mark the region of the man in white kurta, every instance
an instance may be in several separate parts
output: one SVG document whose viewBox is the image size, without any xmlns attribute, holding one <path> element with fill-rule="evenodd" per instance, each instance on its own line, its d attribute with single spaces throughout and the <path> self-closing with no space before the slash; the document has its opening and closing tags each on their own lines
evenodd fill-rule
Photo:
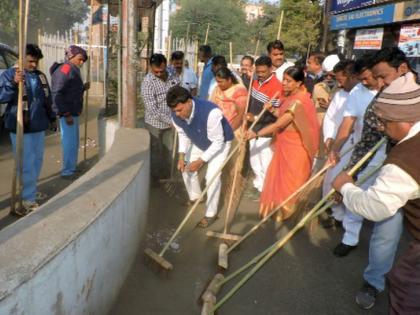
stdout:
<svg viewBox="0 0 420 315">
<path fill-rule="evenodd" d="M 351 154 L 352 148 L 347 148 L 342 144 L 350 141 L 351 146 L 360 141 L 363 129 L 364 115 L 367 107 L 372 101 L 381 87 L 381 83 L 374 78 L 371 71 L 368 58 L 362 58 L 354 63 L 353 72 L 361 82 L 354 87 L 351 91 L 345 105 L 343 115 L 343 119 L 330 153 L 330 161 L 334 161 L 339 151 L 340 155 L 344 155 L 346 149 L 351 151 L 345 156 L 347 157 L 340 160 L 333 170 L 335 176 L 348 164 Z M 334 250 L 334 254 L 340 257 L 345 256 L 358 245 L 359 235 L 363 220 L 360 216 L 357 216 L 346 210 L 343 204 L 333 206 L 344 214 L 342 224 L 343 222 L 344 234 L 342 240 Z M 385 145 L 378 152 L 368 166 L 364 171 L 368 172 L 377 165 L 382 163 L 385 157 Z M 371 181 L 364 184 L 370 185 Z"/>
<path fill-rule="evenodd" d="M 179 158 L 178 169 L 181 171 L 190 201 L 196 201 L 200 196 L 202 192 L 199 181 L 198 174 L 198 170 L 205 164 L 207 164 L 206 179 L 206 183 L 209 187 L 207 194 L 206 211 L 205 216 L 200 222 L 199 227 L 206 228 L 216 220 L 216 217 L 221 189 L 220 168 L 227 157 L 230 149 L 233 138 L 233 132 L 229 124 L 218 107 L 210 102 L 192 97 L 188 91 L 184 88 L 177 86 L 169 91 L 167 97 L 168 106 L 172 108 L 172 118 L 179 137 Z"/>
</svg>

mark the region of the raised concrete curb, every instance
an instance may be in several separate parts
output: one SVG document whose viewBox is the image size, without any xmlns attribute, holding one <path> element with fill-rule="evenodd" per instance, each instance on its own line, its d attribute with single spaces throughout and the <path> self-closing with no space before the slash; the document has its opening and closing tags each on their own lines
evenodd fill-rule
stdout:
<svg viewBox="0 0 420 315">
<path fill-rule="evenodd" d="M 48 202 L 37 211 L 0 231 L 0 314 L 32 315 L 107 314 L 115 299 L 129 271 L 145 228 L 148 205 L 149 189 L 149 136 L 145 130 L 137 129 L 132 130 L 123 128 L 117 131 L 114 143 L 110 151 L 90 171 Z"/>
</svg>

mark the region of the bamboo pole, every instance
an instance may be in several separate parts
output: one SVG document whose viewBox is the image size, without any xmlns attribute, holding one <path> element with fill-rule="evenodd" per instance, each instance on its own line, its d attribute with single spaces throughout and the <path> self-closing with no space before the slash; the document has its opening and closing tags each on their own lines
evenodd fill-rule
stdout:
<svg viewBox="0 0 420 315">
<path fill-rule="evenodd" d="M 233 46 L 232 42 L 229 42 L 229 46 L 230 58 L 230 68 L 233 69 Z"/>
<path fill-rule="evenodd" d="M 22 177 L 23 155 L 23 101 L 24 83 L 22 81 L 18 83 L 18 100 L 17 113 L 16 136 L 16 142 L 15 146 L 16 150 L 15 155 L 14 168 L 12 182 L 11 207 L 11 212 L 16 214 L 16 200 L 19 205 L 19 209 L 22 209 Z M 18 70 L 23 72 L 24 70 L 25 47 L 26 43 L 25 42 L 26 35 L 25 34 L 25 30 L 27 26 L 28 13 L 29 9 L 29 0 L 26 0 L 25 5 L 25 12 L 23 12 L 23 0 L 19 0 L 18 8 L 19 12 L 19 49 Z"/>
<path fill-rule="evenodd" d="M 194 73 L 197 73 L 198 71 L 198 56 L 199 42 L 197 39 L 195 42 L 195 50 L 194 67 Z"/>
<path fill-rule="evenodd" d="M 86 82 L 90 83 L 91 71 L 91 63 L 92 55 L 91 57 L 92 40 L 93 36 L 92 35 L 92 29 L 93 7 L 93 0 L 91 0 L 90 5 L 90 12 L 89 35 L 89 39 L 87 55 L 88 55 L 87 66 L 87 71 Z M 89 105 L 89 89 L 87 89 L 85 93 L 85 109 L 84 130 L 84 151 L 83 155 L 84 157 L 84 161 L 86 161 L 87 157 L 87 131 L 88 127 Z"/>
<path fill-rule="evenodd" d="M 306 59 L 306 64 L 308 61 L 311 50 L 311 43 L 308 44 Z"/>
<path fill-rule="evenodd" d="M 207 27 L 205 38 L 204 45 L 207 45 L 208 43 L 208 39 L 210 27 L 210 22 L 209 24 L 208 22 Z"/>
<path fill-rule="evenodd" d="M 260 43 L 260 39 L 258 39 L 256 44 L 256 48 L 254 54 L 254 59 L 256 59 L 258 55 L 259 47 Z"/>
<path fill-rule="evenodd" d="M 277 36 L 277 40 L 281 40 L 280 39 L 282 28 L 283 21 L 284 15 L 284 10 L 281 11 L 281 12 L 279 24 Z"/>
<path fill-rule="evenodd" d="M 117 61 L 118 65 L 117 66 L 117 74 L 118 78 L 117 82 L 118 114 L 118 122 L 120 127 L 122 124 L 122 0 L 118 0 L 118 42 Z"/>
</svg>

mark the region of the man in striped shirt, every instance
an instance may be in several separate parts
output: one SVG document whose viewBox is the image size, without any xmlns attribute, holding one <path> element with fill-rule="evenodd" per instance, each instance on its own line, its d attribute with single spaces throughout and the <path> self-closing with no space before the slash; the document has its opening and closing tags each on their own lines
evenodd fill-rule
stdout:
<svg viewBox="0 0 420 315">
<path fill-rule="evenodd" d="M 167 62 L 165 57 L 161 54 L 153 54 L 150 58 L 150 71 L 143 80 L 141 87 L 141 93 L 144 104 L 145 112 L 145 128 L 149 131 L 151 138 L 151 175 L 155 183 L 158 183 L 159 179 L 167 178 L 169 175 L 169 168 L 170 150 L 164 144 L 164 139 L 170 143 L 173 134 L 171 116 L 171 112 L 166 103 L 166 95 L 169 89 L 174 86 L 180 84 L 180 79 L 167 71 Z"/>
<path fill-rule="evenodd" d="M 257 79 L 253 80 L 251 97 L 247 117 L 248 121 L 252 123 L 261 111 L 263 110 L 264 104 L 268 102 L 278 93 L 278 95 L 272 102 L 273 106 L 276 107 L 280 106 L 280 99 L 283 92 L 283 88 L 281 83 L 272 71 L 272 63 L 270 58 L 266 56 L 262 56 L 255 61 Z M 255 188 L 259 192 L 261 192 L 263 187 L 266 171 L 271 161 L 273 153 L 270 145 L 271 141 L 271 137 L 257 137 L 257 138 L 250 140 L 250 163 L 255 175 L 253 183 Z M 276 121 L 276 117 L 269 112 L 265 112 L 253 130 L 257 132 L 266 126 Z"/>
</svg>

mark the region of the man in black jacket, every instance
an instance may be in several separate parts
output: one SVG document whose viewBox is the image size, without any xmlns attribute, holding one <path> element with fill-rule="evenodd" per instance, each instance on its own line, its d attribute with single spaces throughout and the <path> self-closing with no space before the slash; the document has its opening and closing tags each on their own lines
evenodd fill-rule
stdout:
<svg viewBox="0 0 420 315">
<path fill-rule="evenodd" d="M 72 45 L 66 51 L 66 62 L 60 64 L 54 63 L 50 70 L 51 76 L 53 105 L 59 116 L 60 122 L 61 135 L 63 155 L 63 165 L 61 173 L 61 177 L 65 179 L 74 179 L 77 171 L 77 166 L 79 142 L 79 117 L 83 108 L 83 92 L 89 87 L 89 83 L 84 84 L 81 77 L 80 68 L 87 59 L 87 54 L 85 50 L 78 46 Z"/>
</svg>

